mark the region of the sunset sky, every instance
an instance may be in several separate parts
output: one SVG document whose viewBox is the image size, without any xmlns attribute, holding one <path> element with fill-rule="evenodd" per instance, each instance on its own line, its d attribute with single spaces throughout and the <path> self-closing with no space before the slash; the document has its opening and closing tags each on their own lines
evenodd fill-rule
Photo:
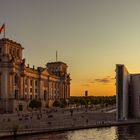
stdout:
<svg viewBox="0 0 140 140">
<path fill-rule="evenodd" d="M 68 70 L 71 74 L 72 81 L 71 82 L 71 95 L 84 95 L 85 90 L 88 90 L 89 95 L 115 95 L 115 66 L 117 63 L 125 64 L 130 72 L 134 73 L 136 72 L 140 72 L 140 0 L 131 0 L 0 0 L 0 26 L 5 22 L 6 26 L 6 37 L 17 42 L 21 43 L 24 48 L 24 56 L 26 59 L 26 64 L 38 66 L 42 66 L 44 67 L 47 62 L 55 61 L 55 52 L 58 51 L 58 60 L 68 64 Z M 2 38 L 4 34 L 0 34 L 0 38 Z"/>
</svg>

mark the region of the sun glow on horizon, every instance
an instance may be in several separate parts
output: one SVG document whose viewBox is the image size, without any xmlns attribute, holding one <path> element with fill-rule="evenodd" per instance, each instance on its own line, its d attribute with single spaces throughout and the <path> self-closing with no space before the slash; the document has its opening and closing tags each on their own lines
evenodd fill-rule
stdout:
<svg viewBox="0 0 140 140">
<path fill-rule="evenodd" d="M 87 1 L 83 0 L 45 0 L 41 1 L 35 0 L 26 0 L 22 1 L 14 0 L 11 1 L 7 0 L 2 0 L 0 6 L 0 26 L 5 22 L 6 24 L 6 37 L 14 41 L 21 43 L 24 48 L 24 55 L 27 61 L 25 61 L 31 65 L 40 66 L 44 67 L 47 62 L 55 61 L 55 51 L 58 50 L 60 54 L 58 58 L 61 61 L 65 62 L 68 66 L 68 70 L 71 76 L 71 96 L 75 95 L 83 96 L 86 90 L 88 90 L 89 95 L 116 95 L 115 84 L 115 72 L 114 72 L 116 64 L 124 64 L 128 67 L 128 71 L 133 73 L 140 72 L 140 62 L 138 61 L 140 58 L 139 51 L 140 53 L 140 20 L 139 16 L 140 10 L 140 1 L 124 0 L 123 1 L 119 0 L 115 1 L 109 0 L 91 0 Z"/>
</svg>

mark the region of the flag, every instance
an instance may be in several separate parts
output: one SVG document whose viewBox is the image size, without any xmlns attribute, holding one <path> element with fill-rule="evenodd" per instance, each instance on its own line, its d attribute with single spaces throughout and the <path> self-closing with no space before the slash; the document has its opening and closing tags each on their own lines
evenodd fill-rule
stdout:
<svg viewBox="0 0 140 140">
<path fill-rule="evenodd" d="M 0 28 L 0 33 L 5 32 L 5 24 L 3 24 Z"/>
</svg>

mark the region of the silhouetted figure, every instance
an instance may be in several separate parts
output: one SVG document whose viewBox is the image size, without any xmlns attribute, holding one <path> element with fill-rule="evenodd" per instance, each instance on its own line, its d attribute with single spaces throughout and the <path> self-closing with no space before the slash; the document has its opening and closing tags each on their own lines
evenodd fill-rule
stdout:
<svg viewBox="0 0 140 140">
<path fill-rule="evenodd" d="M 73 111 L 74 110 L 70 109 L 71 116 L 73 116 Z"/>
<path fill-rule="evenodd" d="M 13 134 L 14 140 L 16 140 L 17 136 L 17 132 L 14 131 L 14 136 Z"/>
<path fill-rule="evenodd" d="M 88 119 L 86 119 L 86 123 L 88 124 Z"/>
</svg>

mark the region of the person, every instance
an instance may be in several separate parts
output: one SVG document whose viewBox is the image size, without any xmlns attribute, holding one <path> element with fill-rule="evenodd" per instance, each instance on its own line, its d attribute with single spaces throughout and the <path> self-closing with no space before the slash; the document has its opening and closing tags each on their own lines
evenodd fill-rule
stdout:
<svg viewBox="0 0 140 140">
<path fill-rule="evenodd" d="M 86 123 L 88 124 L 88 119 L 86 119 Z"/>
<path fill-rule="evenodd" d="M 70 109 L 71 116 L 73 116 L 73 111 L 74 110 Z"/>
</svg>

